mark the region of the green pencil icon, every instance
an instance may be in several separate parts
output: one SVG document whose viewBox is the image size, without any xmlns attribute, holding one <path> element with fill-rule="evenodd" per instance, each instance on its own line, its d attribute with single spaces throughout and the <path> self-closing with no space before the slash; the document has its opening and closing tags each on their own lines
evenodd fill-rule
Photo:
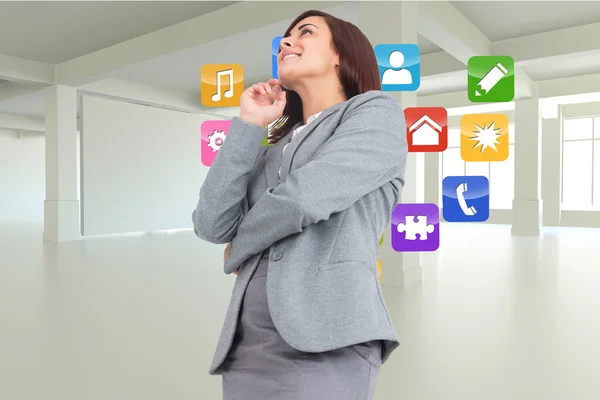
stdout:
<svg viewBox="0 0 600 400">
<path fill-rule="evenodd" d="M 471 101 L 476 102 L 506 102 L 514 100 L 514 60 L 508 56 L 475 56 L 468 60 L 468 96 Z"/>
</svg>

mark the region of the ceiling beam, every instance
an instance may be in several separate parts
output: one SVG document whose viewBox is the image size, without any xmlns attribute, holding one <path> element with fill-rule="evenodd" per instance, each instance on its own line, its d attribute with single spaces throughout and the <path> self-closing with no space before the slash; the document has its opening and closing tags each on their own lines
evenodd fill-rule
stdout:
<svg viewBox="0 0 600 400">
<path fill-rule="evenodd" d="M 419 2 L 419 33 L 428 39 L 465 65 L 472 56 L 488 56 L 494 54 L 491 41 L 471 23 L 468 19 L 447 1 Z M 521 70 L 515 65 L 515 97 L 519 93 L 519 98 L 530 98 L 536 94 L 534 88 L 533 81 Z"/>
<path fill-rule="evenodd" d="M 17 98 L 35 93 L 47 86 L 46 84 L 36 83 L 21 83 L 10 81 L 0 84 L 0 103 L 7 101 L 13 100 Z"/>
<path fill-rule="evenodd" d="M 460 70 L 421 77 L 421 83 L 419 91 L 422 95 L 427 96 L 431 94 L 437 94 L 443 92 L 466 91 L 468 86 L 467 80 L 468 76 L 468 70 L 464 68 Z M 515 78 L 515 94 L 514 99 L 524 99 L 531 98 L 534 93 L 534 83 L 526 74 L 517 72 Z"/>
<path fill-rule="evenodd" d="M 583 54 L 600 54 L 599 38 L 600 38 L 600 23 L 595 23 L 514 38 L 498 41 L 492 43 L 492 54 L 504 54 L 512 56 L 517 66 L 525 66 L 542 62 L 547 62 L 552 58 L 578 55 Z"/>
<path fill-rule="evenodd" d="M 19 132 L 19 138 L 22 140 L 36 139 L 45 137 L 45 132 L 41 131 L 29 130 L 23 130 L 21 129 L 17 132 Z"/>
<path fill-rule="evenodd" d="M 598 46 L 598 38 L 600 38 L 600 22 L 586 25 L 579 26 L 498 41 L 491 43 L 491 54 L 500 55 L 510 55 L 515 61 L 515 66 L 519 68 L 541 63 L 551 63 L 560 59 L 572 60 L 580 56 L 595 55 L 600 59 L 600 46 Z M 422 76 L 434 75 L 457 71 L 456 61 L 451 55 L 445 52 L 437 52 L 421 56 Z"/>
<path fill-rule="evenodd" d="M 538 86 L 538 95 L 539 99 L 562 97 L 577 97 L 581 99 L 595 97 L 600 97 L 600 73 L 572 77 L 551 79 L 536 82 Z M 417 96 L 417 102 L 419 106 L 426 107 L 436 106 L 450 108 L 466 107 L 485 104 L 490 106 L 494 103 L 473 103 L 468 98 L 465 86 L 465 89 L 452 92 Z M 516 96 L 515 99 L 526 98 Z M 582 103 L 587 100 L 581 100 Z"/>
<path fill-rule="evenodd" d="M 523 99 L 530 98 L 538 96 L 538 91 L 534 81 L 521 69 L 515 65 L 514 71 L 515 85 L 515 94 L 514 99 Z"/>
<path fill-rule="evenodd" d="M 42 132 L 45 131 L 45 125 L 43 117 L 24 116 L 2 113 L 0 113 L 0 128 Z"/>
<path fill-rule="evenodd" d="M 119 79 L 112 78 L 94 82 L 77 87 L 79 94 L 87 94 L 114 100 L 149 106 L 183 112 L 203 114 L 226 119 L 239 115 L 239 107 L 228 107 L 224 108 L 206 107 L 201 105 L 199 93 L 182 92 L 145 84 Z"/>
<path fill-rule="evenodd" d="M 62 84 L 80 85 L 94 81 L 94 76 L 112 70 L 156 57 L 217 40 L 283 20 L 294 18 L 301 13 L 312 8 L 320 9 L 340 3 L 339 1 L 299 2 L 255 2 L 244 1 L 207 14 L 200 16 L 77 58 L 57 65 L 57 83 Z"/>
<path fill-rule="evenodd" d="M 465 64 L 464 64 L 448 53 L 444 51 L 440 51 L 435 53 L 423 54 L 421 56 L 421 78 L 428 76 L 436 75 L 450 72 L 461 71 L 465 68 Z"/>
<path fill-rule="evenodd" d="M 589 93 L 600 93 L 600 73 L 593 74 L 584 75 L 539 81 L 539 94 L 540 98 L 545 98 L 565 96 L 571 96 Z"/>
<path fill-rule="evenodd" d="M 420 34 L 438 46 L 465 65 L 471 57 L 479 55 L 487 55 L 491 54 L 491 41 L 484 35 L 462 14 L 448 1 L 437 1 L 435 2 L 419 2 L 419 11 L 417 28 Z"/>
<path fill-rule="evenodd" d="M 139 104 L 185 112 L 196 113 L 204 110 L 200 105 L 200 97 L 199 93 L 195 94 L 175 91 L 154 86 L 120 79 L 111 78 L 90 83 L 77 87 L 79 93 L 97 95 L 101 97 L 107 98 Z"/>
<path fill-rule="evenodd" d="M 54 83 L 55 73 L 55 69 L 54 65 L 16 57 L 4 54 L 0 54 L 0 79 L 16 82 L 27 83 L 34 83 L 50 85 Z"/>
</svg>

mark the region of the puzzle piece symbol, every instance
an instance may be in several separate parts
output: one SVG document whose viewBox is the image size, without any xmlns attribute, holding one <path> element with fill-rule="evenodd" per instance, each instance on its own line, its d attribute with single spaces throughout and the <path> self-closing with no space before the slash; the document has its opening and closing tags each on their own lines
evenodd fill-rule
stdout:
<svg viewBox="0 0 600 400">
<path fill-rule="evenodd" d="M 435 227 L 431 224 L 427 224 L 427 216 L 405 216 L 405 224 L 397 224 L 397 231 L 401 233 L 401 232 L 405 232 L 405 240 L 417 240 L 417 233 L 419 236 L 419 240 L 423 241 L 427 239 L 427 233 L 433 233 Z"/>
</svg>

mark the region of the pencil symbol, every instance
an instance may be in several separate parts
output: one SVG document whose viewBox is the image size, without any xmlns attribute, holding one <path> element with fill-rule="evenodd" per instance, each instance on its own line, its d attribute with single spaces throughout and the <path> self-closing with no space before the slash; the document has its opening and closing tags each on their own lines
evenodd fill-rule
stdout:
<svg viewBox="0 0 600 400">
<path fill-rule="evenodd" d="M 511 56 L 474 56 L 469 59 L 467 67 L 468 77 L 468 97 L 473 102 L 507 102 L 514 100 L 514 92 L 515 88 L 514 61 Z"/>
<path fill-rule="evenodd" d="M 497 63 L 477 84 L 477 88 L 475 90 L 475 96 L 481 96 L 487 94 L 501 79 L 505 77 L 508 71 L 501 63 Z"/>
</svg>

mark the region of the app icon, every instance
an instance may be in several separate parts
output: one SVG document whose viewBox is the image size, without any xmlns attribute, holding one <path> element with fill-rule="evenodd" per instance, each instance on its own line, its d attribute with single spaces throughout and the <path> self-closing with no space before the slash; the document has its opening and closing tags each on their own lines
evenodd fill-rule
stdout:
<svg viewBox="0 0 600 400">
<path fill-rule="evenodd" d="M 224 143 L 229 128 L 230 128 L 232 121 L 230 120 L 211 120 L 201 123 L 201 159 L 204 166 L 211 166 L 218 151 Z"/>
<path fill-rule="evenodd" d="M 447 176 L 442 183 L 442 207 L 444 220 L 448 222 L 480 222 L 487 221 L 490 213 L 489 196 L 489 180 L 484 176 Z"/>
<path fill-rule="evenodd" d="M 440 242 L 439 225 L 440 215 L 438 205 L 431 203 L 425 203 L 421 204 L 397 204 L 392 213 L 391 221 L 392 229 L 391 235 L 392 248 L 398 252 L 421 252 L 436 251 L 439 247 Z"/>
<path fill-rule="evenodd" d="M 420 85 L 420 51 L 418 46 L 414 44 L 378 44 L 374 49 L 378 65 L 381 82 L 383 91 L 414 91 L 418 89 Z"/>
<path fill-rule="evenodd" d="M 269 127 L 266 128 L 266 133 L 262 143 L 262 146 L 272 146 L 275 144 L 269 143 L 268 139 L 269 133 Z"/>
<path fill-rule="evenodd" d="M 205 64 L 201 70 L 201 101 L 204 106 L 211 107 L 217 107 L 240 106 L 240 97 L 244 90 L 244 75 L 243 67 L 238 64 Z"/>
<path fill-rule="evenodd" d="M 473 162 L 480 162 L 503 161 L 508 158 L 509 145 L 508 134 L 508 117 L 503 114 L 465 114 L 460 121 L 460 130 L 461 134 L 460 139 L 461 157 L 464 161 Z"/>
<path fill-rule="evenodd" d="M 515 86 L 514 73 L 514 60 L 509 56 L 473 56 L 468 61 L 468 97 L 473 102 L 508 102 L 514 99 Z"/>
<path fill-rule="evenodd" d="M 276 79 L 278 79 L 278 69 L 277 58 L 279 51 L 281 41 L 283 37 L 281 36 L 276 36 L 272 41 L 272 77 Z"/>
<path fill-rule="evenodd" d="M 441 107 L 407 107 L 404 111 L 407 129 L 408 152 L 442 152 L 448 147 L 447 115 L 446 109 Z"/>
</svg>

